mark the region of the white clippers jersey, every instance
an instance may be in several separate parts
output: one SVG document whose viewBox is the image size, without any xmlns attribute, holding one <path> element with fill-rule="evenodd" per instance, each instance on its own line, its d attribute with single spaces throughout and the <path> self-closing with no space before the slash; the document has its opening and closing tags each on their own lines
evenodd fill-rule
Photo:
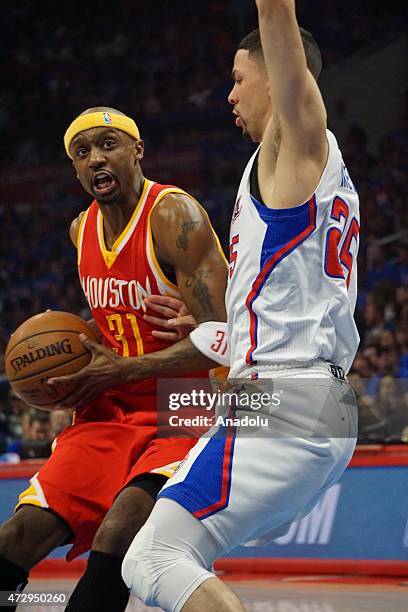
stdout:
<svg viewBox="0 0 408 612">
<path fill-rule="evenodd" d="M 251 158 L 244 172 L 239 188 L 230 228 L 230 278 L 226 297 L 231 365 L 230 378 L 239 377 L 261 366 L 325 360 L 342 367 L 347 372 L 351 367 L 359 342 L 359 337 L 353 316 L 356 302 L 357 286 L 356 260 L 359 240 L 359 207 L 358 196 L 345 166 L 334 135 L 328 131 L 329 153 L 327 163 L 316 191 L 306 203 L 291 209 L 271 209 L 260 203 L 250 193 L 250 174 L 257 152 Z"/>
</svg>

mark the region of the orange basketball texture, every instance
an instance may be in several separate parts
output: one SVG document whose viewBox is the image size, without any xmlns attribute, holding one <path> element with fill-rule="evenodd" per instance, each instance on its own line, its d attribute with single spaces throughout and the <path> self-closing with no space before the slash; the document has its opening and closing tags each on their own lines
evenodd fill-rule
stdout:
<svg viewBox="0 0 408 612">
<path fill-rule="evenodd" d="M 73 374 L 89 363 L 91 355 L 79 340 L 79 334 L 83 333 L 96 342 L 96 337 L 88 324 L 79 317 L 71 313 L 56 311 L 49 311 L 34 316 L 26 321 L 12 334 L 7 347 L 5 357 L 5 369 L 11 386 L 18 396 L 31 405 L 44 409 L 52 410 L 55 405 L 71 392 L 65 388 L 62 395 L 53 387 L 46 383 L 49 378 Z"/>
</svg>

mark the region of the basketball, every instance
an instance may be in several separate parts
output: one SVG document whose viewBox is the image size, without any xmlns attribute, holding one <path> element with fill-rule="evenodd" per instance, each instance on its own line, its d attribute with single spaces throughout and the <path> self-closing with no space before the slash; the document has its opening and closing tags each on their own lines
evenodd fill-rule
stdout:
<svg viewBox="0 0 408 612">
<path fill-rule="evenodd" d="M 19 397 L 31 405 L 46 410 L 53 410 L 54 406 L 71 392 L 65 388 L 63 398 L 58 390 L 47 384 L 49 378 L 73 374 L 88 364 L 91 358 L 91 354 L 79 340 L 79 334 L 84 333 L 91 339 L 96 341 L 95 335 L 89 325 L 79 317 L 70 313 L 58 311 L 48 311 L 34 316 L 27 320 L 12 334 L 7 347 L 5 357 L 5 368 L 11 387 Z"/>
</svg>

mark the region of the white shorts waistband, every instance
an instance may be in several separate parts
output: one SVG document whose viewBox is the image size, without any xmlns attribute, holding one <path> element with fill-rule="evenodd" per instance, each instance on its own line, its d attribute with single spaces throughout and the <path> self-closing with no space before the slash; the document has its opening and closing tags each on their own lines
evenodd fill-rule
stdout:
<svg viewBox="0 0 408 612">
<path fill-rule="evenodd" d="M 342 368 L 324 360 L 319 359 L 314 361 L 301 362 L 297 361 L 281 363 L 266 364 L 250 366 L 243 368 L 232 380 L 244 378 L 244 379 L 265 378 L 282 378 L 286 376 L 293 377 L 311 377 L 316 376 L 335 377 L 341 379 L 346 379 Z"/>
</svg>

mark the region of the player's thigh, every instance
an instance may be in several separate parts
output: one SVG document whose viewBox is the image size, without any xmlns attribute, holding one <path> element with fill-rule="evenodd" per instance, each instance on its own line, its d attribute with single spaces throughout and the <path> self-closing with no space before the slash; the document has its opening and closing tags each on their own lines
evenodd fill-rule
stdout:
<svg viewBox="0 0 408 612">
<path fill-rule="evenodd" d="M 137 428 L 114 422 L 79 423 L 69 428 L 58 439 L 54 452 L 32 479 L 28 488 L 20 495 L 18 507 L 33 503 L 52 510 L 66 521 L 71 530 L 74 547 L 69 554 L 70 559 L 89 549 L 100 525 L 114 501 L 116 495 L 124 485 L 134 458 L 146 444 L 149 439 L 149 432 L 145 435 L 138 432 Z"/>
<path fill-rule="evenodd" d="M 251 427 L 239 427 L 236 436 L 231 472 L 231 482 L 228 504 L 224 511 L 204 519 L 226 542 L 234 545 L 260 534 L 279 529 L 282 525 L 289 524 L 314 505 L 326 489 L 337 481 L 347 466 L 354 450 L 356 429 L 356 409 L 354 397 L 348 394 L 348 384 L 329 379 L 321 380 L 305 379 L 300 382 L 287 380 L 281 404 L 267 415 L 257 415 L 264 420 Z"/>
<path fill-rule="evenodd" d="M 283 407 L 280 414 L 263 415 L 258 425 L 214 430 L 211 436 L 203 437 L 191 451 L 185 463 L 163 489 L 159 496 L 175 500 L 191 512 L 223 546 L 226 551 L 260 533 L 269 532 L 294 520 L 325 486 L 335 467 L 339 465 L 338 476 L 344 469 L 350 457 L 350 445 L 341 441 L 343 437 L 333 438 L 326 435 L 326 421 L 331 425 L 331 413 L 337 410 L 338 397 L 330 389 L 317 392 L 310 384 L 307 407 L 313 406 L 314 414 L 311 410 L 301 421 L 311 427 L 305 436 L 298 425 L 299 419 L 295 413 L 305 405 L 305 388 L 296 389 L 287 408 Z M 328 416 L 323 424 L 325 435 L 321 432 L 320 415 L 323 409 L 315 399 L 319 394 Z M 339 418 L 339 422 L 343 428 L 339 433 L 346 439 L 350 427 Z M 297 404 L 296 399 L 299 394 L 303 402 Z M 317 423 L 318 434 L 312 434 Z"/>
<path fill-rule="evenodd" d="M 202 522 L 217 538 L 223 542 L 227 551 L 259 533 L 271 531 L 286 523 L 293 521 L 314 496 L 318 494 L 333 466 L 333 458 L 323 444 L 317 445 L 298 438 L 264 438 L 254 439 L 238 436 L 235 444 L 228 501 L 224 508 L 203 517 Z"/>
</svg>

